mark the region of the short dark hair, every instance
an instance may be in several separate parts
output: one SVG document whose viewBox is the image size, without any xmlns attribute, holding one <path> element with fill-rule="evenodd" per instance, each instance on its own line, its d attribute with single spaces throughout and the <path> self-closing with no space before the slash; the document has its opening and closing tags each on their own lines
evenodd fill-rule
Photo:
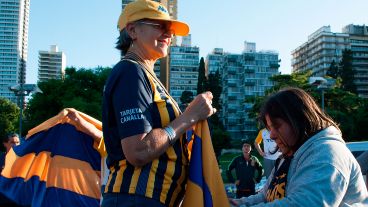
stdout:
<svg viewBox="0 0 368 207">
<path fill-rule="evenodd" d="M 259 121 L 263 123 L 267 127 L 265 116 L 268 115 L 272 122 L 275 118 L 279 118 L 288 123 L 292 128 L 298 140 L 297 140 L 295 145 L 290 147 L 295 151 L 312 136 L 317 133 L 321 130 L 326 128 L 330 126 L 334 126 L 339 129 L 337 124 L 326 114 L 321 110 L 315 101 L 308 93 L 301 89 L 288 87 L 289 88 L 284 88 L 277 92 L 269 96 L 263 105 L 260 111 L 259 117 Z"/>
<path fill-rule="evenodd" d="M 8 142 L 10 138 L 14 137 L 18 137 L 19 139 L 19 135 L 18 134 L 14 132 L 12 132 L 8 133 L 5 137 L 4 136 L 3 143 Z"/>
<path fill-rule="evenodd" d="M 247 140 L 243 139 L 241 143 L 242 143 L 242 146 L 245 144 L 252 146 L 252 141 L 249 139 L 245 139 Z"/>
<path fill-rule="evenodd" d="M 125 55 L 132 44 L 133 40 L 132 39 L 128 33 L 125 27 L 124 29 L 120 31 L 120 36 L 119 34 L 118 41 L 116 43 L 116 49 L 117 49 L 121 51 L 121 55 Z"/>
</svg>

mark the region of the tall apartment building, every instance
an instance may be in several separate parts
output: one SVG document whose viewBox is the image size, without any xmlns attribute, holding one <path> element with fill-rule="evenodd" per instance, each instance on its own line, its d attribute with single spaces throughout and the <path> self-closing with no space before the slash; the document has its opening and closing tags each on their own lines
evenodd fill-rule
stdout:
<svg viewBox="0 0 368 207">
<path fill-rule="evenodd" d="M 273 83 L 268 78 L 279 73 L 278 69 L 279 65 L 278 53 L 274 51 L 264 51 L 256 52 L 256 43 L 245 42 L 243 54 L 237 54 L 223 53 L 222 49 L 220 48 L 215 49 L 212 54 L 207 55 L 207 67 L 209 72 L 219 70 L 222 77 L 221 83 L 223 88 L 221 96 L 222 106 L 222 110 L 218 113 L 225 127 L 233 139 L 245 139 L 255 137 L 257 132 L 256 120 L 249 118 L 248 113 L 254 104 L 249 103 L 245 103 L 245 99 L 249 97 L 260 96 L 264 95 L 264 91 L 272 87 Z"/>
<path fill-rule="evenodd" d="M 39 61 L 38 80 L 40 81 L 44 81 L 52 79 L 63 79 L 65 75 L 66 59 L 66 57 L 64 53 L 60 51 L 59 53 L 58 48 L 55 44 L 50 46 L 50 51 L 39 51 Z"/>
<path fill-rule="evenodd" d="M 343 33 L 349 34 L 350 50 L 351 48 L 353 58 L 352 62 L 352 66 L 355 72 L 354 77 L 354 82 L 357 87 L 357 92 L 361 97 L 368 98 L 368 27 L 364 25 L 360 26 L 351 24 L 346 26 L 342 30 Z"/>
<path fill-rule="evenodd" d="M 293 72 L 300 72 L 308 70 L 312 70 L 314 76 L 321 76 L 325 75 L 330 66 L 332 61 L 339 62 L 341 59 L 343 50 L 349 49 L 349 35 L 341 33 L 335 33 L 331 32 L 330 26 L 324 26 L 308 36 L 308 41 L 303 44 L 297 48 L 292 52 L 292 64 Z"/>
<path fill-rule="evenodd" d="M 26 77 L 26 64 L 27 60 L 28 38 L 29 10 L 29 0 L 1 0 L 0 3 L 0 97 L 4 97 L 9 99 L 15 103 L 19 101 L 12 91 L 8 90 L 8 86 L 25 83 Z"/>
<path fill-rule="evenodd" d="M 345 26 L 342 30 L 342 33 L 337 33 L 331 32 L 330 26 L 324 26 L 319 29 L 308 37 L 308 41 L 292 51 L 292 64 L 293 72 L 300 72 L 308 70 L 312 70 L 313 76 L 324 76 L 329 68 L 332 61 L 339 63 L 342 58 L 342 54 L 345 49 L 350 49 L 353 53 L 353 68 L 356 74 L 354 82 L 357 87 L 358 94 L 363 97 L 368 97 L 368 34 L 366 26 L 352 25 L 353 24 Z"/>
<path fill-rule="evenodd" d="M 206 67 L 206 74 L 215 74 L 217 70 L 221 74 L 222 70 L 221 72 L 220 68 L 223 62 L 224 56 L 224 52 L 222 48 L 214 48 L 212 52 L 212 53 L 207 55 L 205 63 Z"/>
<path fill-rule="evenodd" d="M 170 93 L 175 100 L 180 104 L 180 98 L 183 91 L 191 91 L 195 96 L 197 93 L 198 71 L 199 63 L 199 48 L 191 46 L 190 36 L 188 36 L 181 46 L 171 46 L 169 56 L 170 54 L 170 79 L 169 77 L 170 83 Z"/>
</svg>

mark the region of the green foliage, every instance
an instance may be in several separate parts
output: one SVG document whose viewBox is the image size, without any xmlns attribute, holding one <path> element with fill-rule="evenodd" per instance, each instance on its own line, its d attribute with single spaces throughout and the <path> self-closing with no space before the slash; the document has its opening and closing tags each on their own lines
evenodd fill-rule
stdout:
<svg viewBox="0 0 368 207">
<path fill-rule="evenodd" d="M 214 150 L 217 158 L 219 157 L 222 149 L 231 147 L 231 139 L 230 135 L 225 129 L 220 119 L 219 118 L 218 113 L 215 113 L 208 119 L 210 124 L 212 134 L 211 134 Z M 219 71 L 215 71 L 217 72 L 214 74 L 209 74 L 208 77 L 207 81 L 205 82 L 204 89 L 206 91 L 211 91 L 213 95 L 212 104 L 213 107 L 217 109 L 219 112 L 222 108 L 221 104 L 220 97 L 222 91 L 221 78 Z"/>
<path fill-rule="evenodd" d="M 325 97 L 326 111 L 339 125 L 344 137 L 346 141 L 361 140 L 366 137 L 364 133 L 368 131 L 365 127 L 361 127 L 368 122 L 368 100 L 362 98 L 353 93 L 345 91 L 339 88 L 335 88 L 330 90 L 325 93 Z"/>
<path fill-rule="evenodd" d="M 221 75 L 220 77 L 219 71 L 215 71 L 217 72 L 214 74 L 210 74 L 208 75 L 208 79 L 204 88 L 205 88 L 205 91 L 211 91 L 213 95 L 212 105 L 218 110 L 218 111 L 222 109 L 222 107 L 220 101 L 220 96 L 222 92 Z"/>
<path fill-rule="evenodd" d="M 183 91 L 181 96 L 180 98 L 181 104 L 187 105 L 188 104 L 193 100 L 193 93 L 190 91 Z"/>
<path fill-rule="evenodd" d="M 308 71 L 304 72 L 298 73 L 293 73 L 289 75 L 277 75 L 270 77 L 270 80 L 274 82 L 276 84 L 270 90 L 266 91 L 266 95 L 271 94 L 269 93 L 275 92 L 282 88 L 287 87 L 299 87 L 304 89 L 305 90 L 310 90 L 311 86 L 309 85 L 308 80 L 312 73 L 312 71 Z"/>
<path fill-rule="evenodd" d="M 215 74 L 209 74 L 207 79 L 205 73 L 205 65 L 203 56 L 200 61 L 199 69 L 198 71 L 198 75 L 197 94 L 207 91 L 211 91 L 213 95 L 212 106 L 217 109 L 218 112 L 221 108 L 220 97 L 222 91 L 221 78 L 218 70 Z M 223 126 L 218 116 L 218 113 L 215 113 L 208 119 L 211 131 L 211 136 L 214 149 L 217 158 L 220 154 L 222 149 L 230 147 L 230 135 L 225 131 Z"/>
<path fill-rule="evenodd" d="M 329 69 L 327 70 L 326 75 L 332 78 L 336 79 L 341 76 L 340 73 L 339 67 L 338 66 L 335 61 L 336 60 L 333 60 L 330 65 Z"/>
<path fill-rule="evenodd" d="M 346 48 L 343 52 L 343 56 L 341 61 L 340 64 L 341 71 L 340 71 L 342 82 L 342 89 L 353 93 L 357 93 L 356 85 L 354 83 L 354 73 L 355 73 L 352 66 L 352 59 L 353 59 L 351 50 L 346 50 Z"/>
<path fill-rule="evenodd" d="M 13 103 L 8 99 L 1 97 L 0 98 L 0 138 L 1 140 L 6 137 L 7 134 L 11 132 L 15 132 L 18 128 L 17 126 L 18 122 L 20 109 L 17 105 Z M 2 148 L 2 143 L 1 146 Z"/>
<path fill-rule="evenodd" d="M 354 71 L 352 63 L 353 59 L 352 52 L 353 51 L 345 49 L 343 52 L 343 55 L 341 60 L 337 66 L 336 62 L 333 60 L 331 63 L 326 75 L 335 79 L 339 79 L 339 85 L 338 87 L 344 89 L 342 90 L 348 91 L 353 93 L 357 93 L 357 89 L 354 80 L 355 71 Z"/>
<path fill-rule="evenodd" d="M 270 76 L 270 80 L 274 82 L 274 86 L 270 88 L 271 89 L 265 91 L 265 96 L 259 96 L 249 97 L 245 99 L 246 104 L 247 103 L 252 103 L 254 104 L 252 108 L 248 113 L 250 117 L 255 119 L 258 117 L 259 111 L 265 100 L 265 97 L 272 93 L 279 91 L 281 88 L 290 87 L 298 87 L 313 93 L 312 87 L 308 84 L 308 80 L 312 72 L 310 71 L 305 71 L 307 72 L 298 73 L 275 75 L 271 77 Z"/>
<path fill-rule="evenodd" d="M 101 114 L 102 110 L 102 97 L 103 87 L 108 76 L 112 68 L 106 68 L 84 69 L 84 68 L 77 70 L 74 68 L 66 68 L 66 75 L 64 80 L 51 80 L 40 82 L 39 81 L 38 86 L 44 93 L 38 93 L 33 95 L 28 104 L 25 112 L 26 120 L 26 129 L 28 130 L 59 113 L 63 108 L 74 108 L 95 118 L 101 120 L 102 116 Z"/>
<path fill-rule="evenodd" d="M 337 78 L 335 87 L 324 90 L 325 102 L 325 112 L 335 120 L 339 125 L 344 137 L 345 141 L 362 140 L 368 134 L 368 129 L 365 124 L 368 123 L 368 100 L 360 97 L 354 93 L 344 90 L 342 86 L 342 78 Z M 254 103 L 253 109 L 249 112 L 249 116 L 255 118 L 257 117 L 261 106 L 265 99 L 269 94 L 277 91 L 282 88 L 291 86 L 301 88 L 309 93 L 315 99 L 317 103 L 321 103 L 321 92 L 315 87 L 308 84 L 308 79 L 312 72 L 307 72 L 305 73 L 294 73 L 290 75 L 277 75 L 270 78 L 274 82 L 274 86 L 269 90 L 265 92 L 267 96 L 254 97 L 250 97 L 245 100 L 245 102 Z"/>
<path fill-rule="evenodd" d="M 198 70 L 198 75 L 197 90 L 197 94 L 199 94 L 205 91 L 206 91 L 205 88 L 206 82 L 207 80 L 205 74 L 205 65 L 203 56 L 200 60 L 200 62 Z"/>
<path fill-rule="evenodd" d="M 224 130 L 220 128 L 213 128 L 212 126 L 211 134 L 212 144 L 214 148 L 215 154 L 218 159 L 221 154 L 221 150 L 225 148 L 229 148 L 231 147 L 230 142 L 231 138 L 229 133 Z"/>
<path fill-rule="evenodd" d="M 218 71 L 214 74 L 209 74 L 205 85 L 204 86 L 204 91 L 211 91 L 213 96 L 212 102 L 212 106 L 218 111 L 222 109 L 220 98 L 221 92 L 222 92 L 221 77 Z M 210 124 L 214 127 L 212 128 L 219 128 L 223 130 L 224 130 L 224 126 L 222 124 L 218 116 L 218 113 L 216 113 L 210 117 L 209 120 Z"/>
</svg>

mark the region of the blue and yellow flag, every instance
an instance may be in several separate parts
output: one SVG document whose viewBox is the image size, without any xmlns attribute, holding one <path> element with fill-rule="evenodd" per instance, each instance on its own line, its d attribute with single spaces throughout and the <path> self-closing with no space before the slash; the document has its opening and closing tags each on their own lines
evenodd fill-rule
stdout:
<svg viewBox="0 0 368 207">
<path fill-rule="evenodd" d="M 100 143 L 96 143 L 90 136 L 83 132 L 78 130 L 78 123 L 72 123 L 67 117 L 68 110 L 66 108 L 56 116 L 46 121 L 35 128 L 29 131 L 26 141 L 20 145 L 11 149 L 6 156 L 6 161 L 5 166 L 0 177 L 0 192 L 18 204 L 36 207 L 62 206 L 85 207 L 98 207 L 100 198 L 100 184 L 101 156 L 97 149 Z M 102 126 L 101 122 L 79 112 L 82 117 L 101 131 Z"/>
<path fill-rule="evenodd" d="M 193 131 L 188 133 L 190 140 L 188 146 L 190 156 L 189 173 L 189 177 L 183 203 L 183 207 L 224 207 L 229 206 L 229 202 L 225 190 L 213 148 L 207 121 L 203 121 L 195 124 Z"/>
</svg>

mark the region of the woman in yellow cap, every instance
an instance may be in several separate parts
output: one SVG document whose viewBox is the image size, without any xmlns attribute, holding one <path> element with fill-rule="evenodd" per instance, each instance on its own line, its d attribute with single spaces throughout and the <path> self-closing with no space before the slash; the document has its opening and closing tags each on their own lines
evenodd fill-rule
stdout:
<svg viewBox="0 0 368 207">
<path fill-rule="evenodd" d="M 188 165 L 186 146 L 185 131 L 199 121 L 205 119 L 217 111 L 212 106 L 212 95 L 210 91 L 200 94 L 192 101 L 187 109 L 182 113 L 174 100 L 154 74 L 154 64 L 157 59 L 167 56 L 173 35 L 187 35 L 189 31 L 188 24 L 171 19 L 166 8 L 157 2 L 146 0 L 138 0 L 127 5 L 119 18 L 118 26 L 120 33 L 117 48 L 122 51 L 123 58 L 113 69 L 104 89 L 103 108 L 103 130 L 106 147 L 108 153 L 107 164 L 111 171 L 106 186 L 103 190 L 103 207 L 112 206 L 178 206 L 184 194 L 187 177 Z"/>
</svg>

